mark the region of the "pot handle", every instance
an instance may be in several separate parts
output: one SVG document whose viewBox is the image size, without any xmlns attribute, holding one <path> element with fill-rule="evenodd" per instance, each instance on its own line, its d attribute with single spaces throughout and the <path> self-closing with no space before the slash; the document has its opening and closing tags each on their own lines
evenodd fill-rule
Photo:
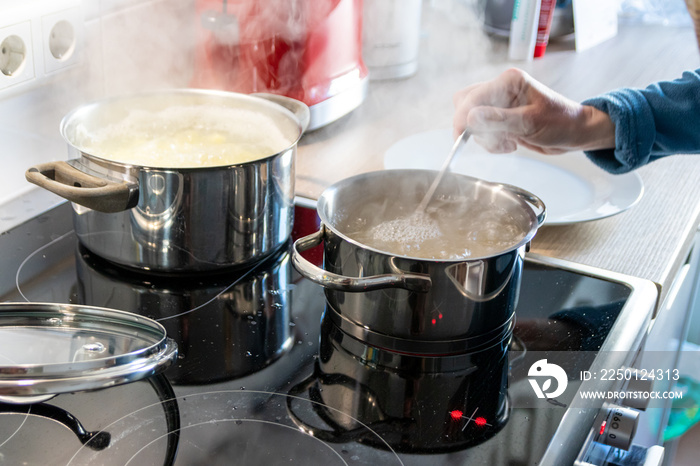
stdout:
<svg viewBox="0 0 700 466">
<path fill-rule="evenodd" d="M 350 292 L 361 292 L 389 288 L 402 288 L 410 291 L 424 293 L 430 289 L 431 281 L 429 275 L 397 272 L 396 274 L 387 274 L 364 277 L 349 277 L 329 272 L 313 264 L 302 257 L 300 253 L 322 243 L 325 235 L 325 227 L 322 223 L 320 230 L 295 241 L 292 252 L 292 265 L 304 276 L 315 283 L 329 289 Z"/>
<path fill-rule="evenodd" d="M 308 106 L 301 101 L 284 96 L 270 93 L 255 93 L 250 95 L 252 95 L 272 102 L 280 105 L 290 111 L 295 115 L 299 122 L 302 130 L 302 135 L 308 129 L 310 122 L 310 110 Z"/>
<path fill-rule="evenodd" d="M 138 187 L 132 183 L 111 181 L 106 179 L 88 174 L 72 166 L 64 161 L 54 161 L 37 165 L 28 169 L 25 174 L 27 180 L 70 201 L 97 211 L 108 213 L 120 212 L 136 206 L 138 202 Z"/>
<path fill-rule="evenodd" d="M 504 188 L 509 190 L 535 208 L 535 212 L 538 223 L 538 227 L 544 223 L 546 216 L 546 207 L 544 203 L 540 198 L 528 191 L 516 186 L 507 184 L 501 184 Z"/>
</svg>

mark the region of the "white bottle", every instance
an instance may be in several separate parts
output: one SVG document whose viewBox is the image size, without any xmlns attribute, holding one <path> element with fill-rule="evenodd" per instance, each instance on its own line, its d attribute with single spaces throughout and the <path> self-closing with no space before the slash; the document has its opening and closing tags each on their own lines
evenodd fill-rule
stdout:
<svg viewBox="0 0 700 466">
<path fill-rule="evenodd" d="M 522 60 L 529 61 L 533 59 L 536 42 L 541 0 L 515 0 L 509 38 L 509 50 L 508 55 L 510 60 Z"/>
<path fill-rule="evenodd" d="M 369 70 L 370 79 L 387 79 L 407 77 L 412 75 L 417 71 L 420 36 L 420 29 L 422 0 L 364 0 L 363 13 L 363 59 Z"/>
</svg>

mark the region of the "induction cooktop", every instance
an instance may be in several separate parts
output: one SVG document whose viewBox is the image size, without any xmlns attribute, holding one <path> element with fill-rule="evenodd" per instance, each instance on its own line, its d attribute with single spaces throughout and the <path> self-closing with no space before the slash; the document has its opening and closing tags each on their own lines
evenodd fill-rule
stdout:
<svg viewBox="0 0 700 466">
<path fill-rule="evenodd" d="M 632 358 L 652 311 L 638 295 L 638 284 L 621 276 L 533 254 L 526 258 L 513 332 L 481 359 L 468 355 L 443 359 L 390 354 L 348 335 L 331 319 L 322 288 L 300 277 L 290 265 L 290 244 L 248 268 L 206 275 L 157 276 L 122 268 L 92 254 L 79 243 L 72 229 L 70 204 L 65 203 L 1 235 L 0 300 L 4 302 L 51 302 L 105 307 L 139 314 L 160 322 L 178 345 L 178 358 L 169 368 L 154 377 L 102 389 L 65 394 L 34 404 L 0 403 L 0 459 L 8 464 L 122 465 L 265 464 L 398 464 L 477 464 L 510 465 L 571 463 L 585 439 L 600 404 L 580 405 L 576 395 L 583 381 L 570 376 L 566 394 L 554 400 L 538 398 L 527 375 L 536 362 L 549 357 L 575 375 L 620 350 Z M 474 367 L 500 368 L 498 383 L 479 384 L 488 376 L 475 376 Z M 460 402 L 484 395 L 484 400 L 467 410 Z M 297 207 L 297 219 L 315 218 L 306 207 Z M 498 406 L 485 409 L 496 400 Z"/>
</svg>

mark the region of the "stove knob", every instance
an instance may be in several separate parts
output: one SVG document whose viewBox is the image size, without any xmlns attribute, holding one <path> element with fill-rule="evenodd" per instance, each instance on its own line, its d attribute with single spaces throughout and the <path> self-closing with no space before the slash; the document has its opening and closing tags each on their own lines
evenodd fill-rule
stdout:
<svg viewBox="0 0 700 466">
<path fill-rule="evenodd" d="M 643 411 L 646 409 L 650 401 L 648 394 L 653 392 L 654 380 L 643 376 L 638 372 L 637 372 L 635 377 L 632 377 L 629 381 L 626 390 L 627 395 L 622 402 L 624 406 Z"/>
<path fill-rule="evenodd" d="M 600 427 L 598 442 L 617 448 L 624 450 L 629 450 L 636 431 L 639 412 L 632 409 L 614 405 L 608 408 L 608 414 Z"/>
</svg>

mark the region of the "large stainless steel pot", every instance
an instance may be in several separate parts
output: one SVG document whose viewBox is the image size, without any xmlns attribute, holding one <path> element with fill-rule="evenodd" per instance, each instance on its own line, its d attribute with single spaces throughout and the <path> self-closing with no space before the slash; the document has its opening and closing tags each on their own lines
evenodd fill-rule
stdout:
<svg viewBox="0 0 700 466">
<path fill-rule="evenodd" d="M 432 170 L 384 170 L 348 178 L 326 189 L 319 198 L 317 210 L 322 223 L 319 231 L 296 241 L 292 261 L 301 274 L 324 287 L 328 304 L 346 323 L 343 327 L 355 329 L 356 338 L 381 340 L 381 335 L 391 336 L 394 342 L 404 340 L 408 343 L 397 350 L 427 354 L 436 351 L 440 353 L 462 352 L 502 338 L 510 328 L 519 290 L 524 255 L 530 241 L 545 218 L 545 205 L 535 195 L 514 186 L 488 182 L 463 175 L 447 174 L 434 195 L 452 197 L 504 209 L 520 226 L 523 238 L 511 247 L 491 256 L 452 260 L 436 260 L 402 256 L 374 249 L 352 239 L 347 233 L 349 217 L 357 217 L 363 208 L 385 202 L 386 213 L 410 205 L 417 205 L 436 175 Z M 324 265 L 320 269 L 303 258 L 300 252 L 320 243 L 324 243 Z M 402 186 L 412 186 L 411 193 L 402 190 Z"/>
<path fill-rule="evenodd" d="M 95 254 L 122 265 L 151 271 L 185 273 L 217 270 L 223 267 L 238 266 L 258 260 L 277 250 L 290 237 L 293 220 L 295 148 L 309 121 L 308 106 L 293 99 L 270 95 L 248 95 L 225 92 L 186 89 L 154 92 L 110 99 L 79 107 L 67 115 L 61 123 L 61 133 L 68 144 L 72 160 L 45 163 L 31 168 L 25 173 L 28 180 L 73 202 L 75 230 L 82 244 Z M 287 149 L 261 159 L 235 165 L 191 168 L 167 168 L 121 163 L 89 153 L 81 148 L 80 135 L 85 129 L 89 132 L 119 121 L 134 109 L 158 112 L 173 106 L 221 106 L 254 111 L 269 118 L 289 142 Z"/>
</svg>

